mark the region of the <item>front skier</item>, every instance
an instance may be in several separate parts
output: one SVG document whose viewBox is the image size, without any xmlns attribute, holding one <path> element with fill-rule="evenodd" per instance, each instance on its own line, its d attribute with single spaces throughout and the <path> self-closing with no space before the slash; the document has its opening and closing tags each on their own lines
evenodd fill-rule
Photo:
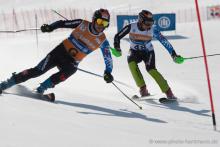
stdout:
<svg viewBox="0 0 220 147">
<path fill-rule="evenodd" d="M 154 24 L 154 21 L 152 13 L 146 10 L 143 10 L 139 13 L 138 18 L 138 22 L 134 23 L 132 23 L 126 26 L 119 32 L 115 35 L 114 42 L 114 48 L 119 52 L 121 52 L 120 45 L 120 39 L 121 39 L 128 34 L 129 34 L 130 44 L 130 51 L 128 56 L 128 60 L 129 68 L 137 86 L 140 88 L 140 94 L 143 98 L 143 96 L 148 96 L 150 95 L 148 91 L 143 77 L 139 69 L 138 64 L 142 61 L 144 61 L 146 68 L 146 69 L 151 76 L 152 76 L 159 86 L 162 92 L 165 93 L 168 99 L 176 99 L 170 87 L 167 82 L 163 77 L 158 71 L 156 68 L 155 63 L 155 55 L 153 46 L 151 42 L 152 39 L 154 38 L 158 39 L 167 50 L 172 57 L 175 63 L 182 63 L 184 59 L 181 56 L 177 55 L 171 44 L 168 41 L 160 32 L 156 27 Z"/>
<path fill-rule="evenodd" d="M 70 36 L 66 39 L 49 53 L 37 66 L 33 68 L 27 69 L 17 74 L 13 74 L 11 78 L 7 80 L 0 83 L 0 94 L 4 90 L 8 89 L 14 85 L 24 82 L 32 78 L 38 77 L 54 67 L 58 67 L 59 71 L 51 76 L 42 83 L 40 85 L 36 90 L 36 92 L 42 95 L 47 88 L 52 88 L 59 83 L 64 81 L 77 71 L 77 67 L 79 63 L 85 57 L 92 52 L 99 48 L 101 49 L 106 67 L 104 74 L 104 79 L 107 83 L 111 83 L 113 80 L 113 76 L 111 75 L 112 69 L 112 60 L 111 55 L 109 49 L 110 46 L 103 31 L 109 26 L 110 16 L 108 10 L 104 9 L 100 9 L 95 11 L 91 22 L 82 19 L 68 20 L 62 21 L 64 20 L 57 21 L 51 24 L 52 25 L 45 24 L 41 26 L 41 32 L 51 32 L 56 29 L 61 28 L 74 28 L 74 29 Z"/>
</svg>

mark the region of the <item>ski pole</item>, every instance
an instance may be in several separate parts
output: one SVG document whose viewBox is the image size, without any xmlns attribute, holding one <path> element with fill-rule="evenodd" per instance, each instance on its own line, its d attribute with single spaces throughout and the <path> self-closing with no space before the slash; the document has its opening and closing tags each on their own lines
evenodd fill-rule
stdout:
<svg viewBox="0 0 220 147">
<path fill-rule="evenodd" d="M 38 47 L 39 42 L 38 39 L 38 30 L 36 29 L 35 31 L 36 35 L 36 39 L 37 49 Z M 36 13 L 35 15 L 35 26 L 37 29 L 38 25 L 38 18 Z"/>
<path fill-rule="evenodd" d="M 26 31 L 36 31 L 41 29 L 39 28 L 26 28 L 28 29 L 14 30 L 0 30 L 0 33 L 16 33 Z M 65 19 L 68 20 L 67 18 L 59 13 L 55 10 L 52 9 L 52 11 L 60 16 Z"/>
<path fill-rule="evenodd" d="M 0 30 L 0 33 L 15 33 L 27 31 L 36 31 L 41 29 L 39 28 L 26 28 L 28 29 L 14 30 Z"/>
<path fill-rule="evenodd" d="M 55 10 L 52 9 L 52 11 L 58 15 L 66 20 L 68 20 L 66 17 L 59 13 Z"/>
<path fill-rule="evenodd" d="M 78 70 L 92 75 L 103 78 L 103 76 L 89 71 L 81 69 L 77 67 Z M 123 82 L 116 80 L 114 80 L 115 82 L 122 85 L 132 89 L 133 87 Z"/>
<path fill-rule="evenodd" d="M 193 57 L 188 57 L 183 59 L 186 60 L 190 59 L 201 58 L 205 56 L 195 56 Z M 216 56 L 220 55 L 220 54 L 209 54 L 211 55 L 205 55 L 207 56 L 205 57 Z"/>
<path fill-rule="evenodd" d="M 133 103 L 137 106 L 140 107 L 138 108 L 142 110 L 142 107 L 140 106 L 136 103 L 123 92 L 113 81 L 112 83 L 124 96 Z"/>
</svg>

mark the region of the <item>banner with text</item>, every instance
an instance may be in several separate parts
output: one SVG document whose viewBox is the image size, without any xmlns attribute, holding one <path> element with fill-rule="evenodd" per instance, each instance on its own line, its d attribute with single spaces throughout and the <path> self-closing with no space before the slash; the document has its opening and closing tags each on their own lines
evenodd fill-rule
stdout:
<svg viewBox="0 0 220 147">
<path fill-rule="evenodd" d="M 153 15 L 155 22 L 154 24 L 157 25 L 158 29 L 161 31 L 171 31 L 176 29 L 176 15 L 173 13 L 166 14 L 168 13 L 164 14 L 155 14 Z M 138 16 L 136 15 L 118 15 L 117 18 L 117 28 L 119 32 L 124 26 L 125 26 L 131 23 L 136 22 L 137 22 L 138 18 Z"/>
</svg>

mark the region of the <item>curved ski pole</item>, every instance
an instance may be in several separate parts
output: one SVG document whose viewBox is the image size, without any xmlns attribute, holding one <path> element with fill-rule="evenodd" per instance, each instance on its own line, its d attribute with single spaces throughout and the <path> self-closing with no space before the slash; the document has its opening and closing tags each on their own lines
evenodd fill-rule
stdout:
<svg viewBox="0 0 220 147">
<path fill-rule="evenodd" d="M 112 83 L 114 86 L 115 87 L 129 100 L 137 106 L 140 107 L 138 108 L 142 110 L 142 107 L 136 103 L 123 92 L 113 81 Z"/>
</svg>

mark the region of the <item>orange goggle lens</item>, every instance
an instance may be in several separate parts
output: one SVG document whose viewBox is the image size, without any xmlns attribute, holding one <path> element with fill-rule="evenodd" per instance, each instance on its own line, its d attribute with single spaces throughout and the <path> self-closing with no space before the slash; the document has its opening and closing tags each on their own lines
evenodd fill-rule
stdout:
<svg viewBox="0 0 220 147">
<path fill-rule="evenodd" d="M 103 19 L 99 18 L 96 20 L 96 21 L 98 25 L 104 25 L 102 26 L 107 27 L 109 24 L 109 22 Z"/>
</svg>

